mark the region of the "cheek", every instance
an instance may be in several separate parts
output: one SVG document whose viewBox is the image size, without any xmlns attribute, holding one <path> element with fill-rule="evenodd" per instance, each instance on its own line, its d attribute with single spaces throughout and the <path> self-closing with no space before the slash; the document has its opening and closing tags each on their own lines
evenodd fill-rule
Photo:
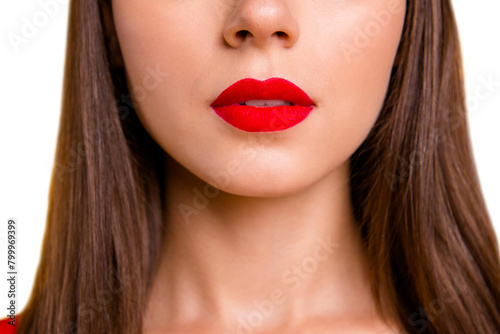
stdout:
<svg viewBox="0 0 500 334">
<path fill-rule="evenodd" d="M 359 111 L 379 111 L 386 93 L 395 55 L 400 41 L 405 9 L 404 1 L 398 0 L 374 1 L 372 6 L 357 14 L 356 24 L 344 25 L 350 28 L 341 37 L 337 51 L 337 59 L 341 59 L 341 68 L 338 69 L 344 80 L 337 88 L 339 93 L 348 101 L 357 106 Z"/>
<path fill-rule="evenodd" d="M 375 1 L 363 5 L 346 9 L 341 15 L 331 14 L 330 27 L 326 33 L 328 40 L 320 48 L 312 42 L 309 46 L 316 54 L 317 63 L 325 64 L 325 76 L 319 76 L 319 82 L 318 87 L 326 87 L 330 90 L 323 90 L 322 107 L 325 112 L 321 117 L 329 118 L 327 122 L 332 128 L 323 127 L 323 132 L 317 135 L 329 138 L 329 144 L 324 151 L 337 152 L 337 163 L 348 158 L 359 146 L 369 133 L 379 114 L 385 98 L 395 57 L 400 40 L 405 17 L 405 0 Z M 319 21 L 315 31 L 326 26 L 327 21 Z M 321 69 L 315 68 L 316 73 Z"/>
<path fill-rule="evenodd" d="M 195 17 L 196 13 L 204 12 L 202 8 L 197 11 L 192 9 L 193 3 L 180 6 L 173 2 L 160 3 L 153 1 L 128 0 L 126 1 L 114 1 L 113 11 L 116 29 L 126 68 L 129 89 L 132 96 L 138 103 L 141 110 L 147 111 L 147 118 L 158 116 L 167 117 L 176 113 L 165 113 L 164 110 L 174 110 L 179 102 L 185 103 L 190 100 L 189 95 L 200 93 L 192 91 L 193 83 L 209 70 L 207 64 L 211 55 L 208 48 L 210 38 L 214 39 L 214 34 L 198 28 L 204 23 L 193 24 L 193 20 L 198 22 L 210 20 L 206 14 Z"/>
<path fill-rule="evenodd" d="M 202 22 L 213 22 L 208 10 L 192 7 L 201 5 L 194 2 L 188 3 L 168 2 L 160 4 L 154 1 L 126 0 L 128 1 L 114 1 L 113 13 L 118 37 L 126 68 L 128 85 L 132 99 L 136 104 L 136 111 L 142 123 L 155 140 L 167 151 L 188 151 L 201 146 L 196 139 L 197 133 L 204 132 L 203 119 L 207 117 L 206 110 L 200 110 L 199 105 L 193 105 L 203 96 L 208 96 L 206 89 L 196 84 L 211 71 L 210 65 L 217 61 L 210 58 L 215 56 L 209 47 L 215 44 L 216 34 L 208 28 L 212 23 L 206 24 Z M 200 29 L 201 25 L 206 29 Z"/>
</svg>

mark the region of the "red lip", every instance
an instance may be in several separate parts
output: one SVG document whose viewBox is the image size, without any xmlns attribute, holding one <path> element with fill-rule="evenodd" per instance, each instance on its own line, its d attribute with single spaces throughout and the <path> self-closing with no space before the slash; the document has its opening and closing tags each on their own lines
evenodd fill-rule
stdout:
<svg viewBox="0 0 500 334">
<path fill-rule="evenodd" d="M 250 132 L 262 132 L 279 131 L 292 127 L 305 119 L 313 109 L 314 103 L 305 92 L 289 81 L 279 78 L 272 78 L 262 81 L 250 78 L 246 78 L 235 83 L 222 92 L 211 105 L 212 109 L 223 119 L 230 124 L 242 130 Z M 250 100 L 284 100 L 292 103 L 294 105 L 276 106 L 247 106 L 240 103 Z"/>
</svg>

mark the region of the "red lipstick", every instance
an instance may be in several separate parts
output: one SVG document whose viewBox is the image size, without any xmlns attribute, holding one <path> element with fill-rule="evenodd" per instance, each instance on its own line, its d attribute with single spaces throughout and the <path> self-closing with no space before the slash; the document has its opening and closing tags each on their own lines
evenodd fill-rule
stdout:
<svg viewBox="0 0 500 334">
<path fill-rule="evenodd" d="M 262 81 L 250 78 L 246 78 L 235 83 L 223 91 L 211 105 L 211 108 L 224 120 L 235 127 L 248 132 L 262 132 L 279 131 L 292 127 L 305 119 L 313 109 L 314 103 L 307 94 L 298 87 L 289 81 L 279 78 L 272 78 Z"/>
</svg>

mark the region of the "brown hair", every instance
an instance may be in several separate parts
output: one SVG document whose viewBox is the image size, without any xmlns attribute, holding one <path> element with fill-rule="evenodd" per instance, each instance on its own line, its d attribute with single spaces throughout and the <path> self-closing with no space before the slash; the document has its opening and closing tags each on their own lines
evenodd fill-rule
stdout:
<svg viewBox="0 0 500 334">
<path fill-rule="evenodd" d="M 351 158 L 351 183 L 353 204 L 370 258 L 372 286 L 381 314 L 397 321 L 408 333 L 500 333 L 500 263 L 497 243 L 480 190 L 468 136 L 460 47 L 452 9 L 448 0 L 408 0 L 405 25 L 385 103 L 377 122 L 368 137 Z M 119 48 L 114 33 L 109 0 L 73 0 L 70 6 L 63 103 L 42 254 L 31 298 L 22 313 L 17 333 L 89 333 L 140 333 L 142 325 L 142 317 L 162 240 L 164 215 L 164 153 L 140 124 L 129 98 L 124 72 L 117 55 Z"/>
</svg>

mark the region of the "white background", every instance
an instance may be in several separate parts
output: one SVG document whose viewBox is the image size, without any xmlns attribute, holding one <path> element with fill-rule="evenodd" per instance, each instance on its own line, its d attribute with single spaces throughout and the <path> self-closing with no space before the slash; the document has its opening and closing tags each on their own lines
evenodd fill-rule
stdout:
<svg viewBox="0 0 500 334">
<path fill-rule="evenodd" d="M 58 0 L 59 8 L 35 36 L 29 39 L 27 44 L 21 44 L 17 53 L 6 36 L 10 32 L 20 34 L 25 19 L 30 20 L 42 10 L 40 3 L 48 0 L 24 0 L 20 1 L 1 1 L 0 6 L 1 33 L 0 38 L 0 95 L 1 99 L 0 118 L 0 295 L 0 318 L 6 315 L 7 300 L 6 267 L 6 226 L 8 217 L 16 217 L 18 224 L 18 248 L 17 252 L 18 270 L 17 305 L 19 311 L 24 307 L 30 294 L 38 262 L 45 225 L 50 177 L 53 163 L 61 104 L 63 71 L 68 10 L 67 0 Z M 483 190 L 496 231 L 500 235 L 500 162 L 498 158 L 500 137 L 500 1 L 484 0 L 453 0 L 462 42 L 469 109 L 469 119 L 474 152 Z M 489 77 L 498 84 L 489 91 L 483 83 Z"/>
</svg>

